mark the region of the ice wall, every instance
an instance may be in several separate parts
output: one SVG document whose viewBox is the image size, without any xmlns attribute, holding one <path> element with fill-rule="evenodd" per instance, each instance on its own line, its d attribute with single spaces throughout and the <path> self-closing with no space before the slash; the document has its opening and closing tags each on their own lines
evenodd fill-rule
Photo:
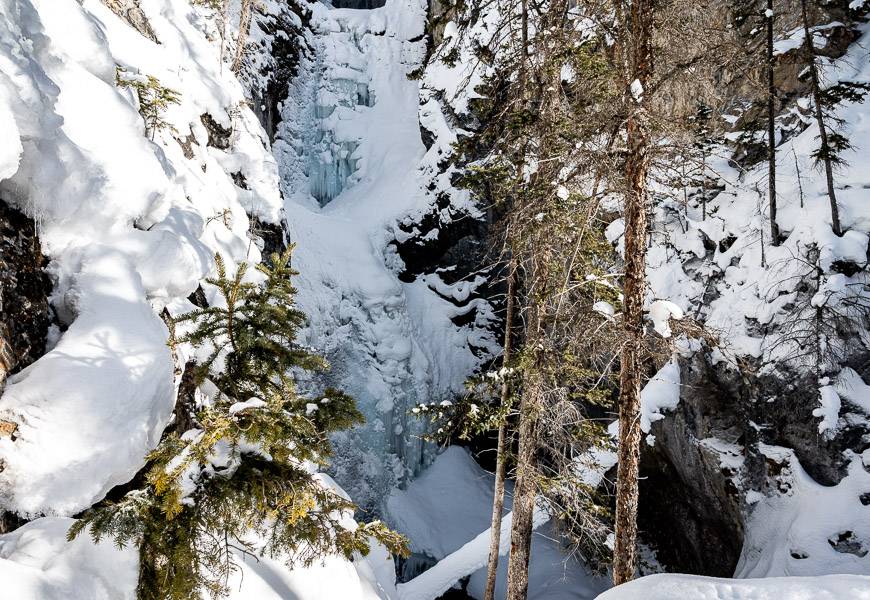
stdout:
<svg viewBox="0 0 870 600">
<path fill-rule="evenodd" d="M 319 54 L 313 74 L 317 81 L 314 99 L 314 127 L 303 151 L 308 158 L 307 171 L 311 195 L 323 206 L 338 196 L 358 169 L 358 141 L 342 130 L 342 123 L 358 117 L 366 108 L 373 106 L 373 98 L 369 88 L 369 77 L 366 72 L 360 33 L 354 29 L 349 30 L 346 23 L 338 21 L 339 31 L 328 30 L 331 43 L 321 47 L 332 50 Z"/>
</svg>

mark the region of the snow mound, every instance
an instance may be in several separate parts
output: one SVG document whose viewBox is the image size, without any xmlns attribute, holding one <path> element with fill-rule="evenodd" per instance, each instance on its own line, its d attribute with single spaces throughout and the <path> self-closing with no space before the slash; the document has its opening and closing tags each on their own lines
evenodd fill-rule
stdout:
<svg viewBox="0 0 870 600">
<path fill-rule="evenodd" d="M 0 536 L 0 578 L 3 582 L 3 596 L 14 600 L 134 600 L 138 570 L 138 558 L 134 549 L 118 550 L 110 540 L 94 545 L 88 536 L 81 536 L 72 542 L 66 542 L 66 534 L 74 519 L 46 517 L 36 520 L 21 527 L 12 533 Z"/>
<path fill-rule="evenodd" d="M 792 450 L 763 444 L 760 448 L 768 461 L 778 464 L 782 469 L 777 478 L 777 491 L 762 498 L 754 505 L 747 524 L 743 550 L 735 572 L 735 576 L 745 578 L 803 575 L 812 576 L 834 573 L 867 574 L 870 570 L 870 521 L 866 518 L 870 499 L 870 473 L 866 468 L 870 463 L 870 450 L 862 456 L 853 456 L 846 476 L 836 486 L 819 485 L 804 471 Z"/>
<path fill-rule="evenodd" d="M 44 517 L 27 524 L 10 534 L 0 535 L 0 578 L 3 582 L 3 598 L 18 600 L 135 600 L 139 565 L 137 551 L 133 548 L 118 549 L 110 539 L 95 545 L 87 534 L 81 535 L 71 542 L 66 541 L 67 531 L 75 521 L 69 518 Z M 384 548 L 378 546 L 366 557 L 358 557 L 353 562 L 333 556 L 307 568 L 288 569 L 284 557 L 237 556 L 240 568 L 230 578 L 228 600 L 383 600 L 395 597 L 393 562 Z"/>
<path fill-rule="evenodd" d="M 870 600 L 870 577 L 839 575 L 812 577 L 776 578 L 743 580 L 723 579 L 677 574 L 658 574 L 641 578 L 617 587 L 598 596 L 598 600 L 724 600 L 854 600 Z"/>
</svg>

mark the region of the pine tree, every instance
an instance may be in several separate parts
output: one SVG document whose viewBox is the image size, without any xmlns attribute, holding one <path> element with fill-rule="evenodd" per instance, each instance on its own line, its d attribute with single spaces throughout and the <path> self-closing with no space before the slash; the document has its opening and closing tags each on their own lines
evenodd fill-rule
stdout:
<svg viewBox="0 0 870 600">
<path fill-rule="evenodd" d="M 135 90 L 139 104 L 138 109 L 145 123 L 146 134 L 152 141 L 158 130 L 171 129 L 171 125 L 162 116 L 171 105 L 180 103 L 180 95 L 177 91 L 162 85 L 156 77 L 149 75 L 145 76 L 131 73 L 117 66 L 116 71 L 116 85 L 120 87 Z"/>
<path fill-rule="evenodd" d="M 848 139 L 830 126 L 841 124 L 833 115 L 833 109 L 843 101 L 860 102 L 870 89 L 870 84 L 842 81 L 826 89 L 822 87 L 819 70 L 817 53 L 813 39 L 813 33 L 810 23 L 807 0 L 801 0 L 801 21 L 804 33 L 802 54 L 807 64 L 814 104 L 814 114 L 819 132 L 819 146 L 812 155 L 817 164 L 822 164 L 824 169 L 830 206 L 833 232 L 838 236 L 842 235 L 834 181 L 834 168 L 843 163 L 842 153 L 852 147 Z"/>
<path fill-rule="evenodd" d="M 131 543 L 139 548 L 140 564 L 138 598 L 145 600 L 191 600 L 205 593 L 218 597 L 226 592 L 227 579 L 236 566 L 237 555 L 288 555 L 291 563 L 304 565 L 328 554 L 368 554 L 370 536 L 384 543 L 393 553 L 404 553 L 404 540 L 377 521 L 348 530 L 338 520 L 355 506 L 319 481 L 312 467 L 324 464 L 331 451 L 328 434 L 362 421 L 351 397 L 331 388 L 311 399 L 297 393 L 290 372 L 326 368 L 324 360 L 296 344 L 295 336 L 306 317 L 294 307 L 289 250 L 272 256 L 271 266 L 257 265 L 263 284 L 247 280 L 245 263 L 230 277 L 220 256 L 216 256 L 217 276 L 206 281 L 218 289 L 223 302 L 170 319 L 171 345 L 186 344 L 208 351 L 205 359 L 193 369 L 200 396 L 192 430 L 168 433 L 148 459 L 145 488 L 130 492 L 118 503 L 106 503 L 86 512 L 70 531 L 70 539 L 87 529 L 95 541 L 110 536 L 120 547 Z M 191 328 L 176 338 L 176 326 Z"/>
</svg>

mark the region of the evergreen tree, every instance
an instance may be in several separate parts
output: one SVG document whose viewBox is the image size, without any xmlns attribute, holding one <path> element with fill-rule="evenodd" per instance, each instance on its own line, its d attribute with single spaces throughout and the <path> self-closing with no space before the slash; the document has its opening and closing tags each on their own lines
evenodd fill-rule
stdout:
<svg viewBox="0 0 870 600">
<path fill-rule="evenodd" d="M 331 388 L 311 399 L 297 393 L 290 373 L 295 369 L 314 370 L 326 368 L 325 362 L 297 344 L 294 337 L 306 318 L 294 305 L 289 250 L 272 256 L 271 266 L 256 265 L 265 283 L 259 284 L 246 280 L 246 265 L 241 263 L 234 276 L 228 276 L 222 258 L 217 255 L 217 277 L 206 280 L 218 290 L 223 302 L 170 319 L 171 345 L 187 343 L 208 353 L 193 371 L 199 394 L 192 430 L 168 433 L 149 457 L 144 488 L 132 491 L 117 503 L 108 502 L 86 512 L 70 531 L 70 539 L 87 529 L 95 541 L 110 536 L 120 547 L 131 543 L 139 547 L 140 567 L 138 597 L 144 600 L 186 600 L 225 593 L 228 575 L 235 569 L 237 554 L 287 555 L 292 563 L 307 564 L 327 554 L 368 554 L 370 536 L 384 543 L 393 553 L 404 553 L 404 540 L 377 521 L 348 530 L 339 521 L 354 506 L 319 480 L 314 471 L 330 454 L 328 434 L 362 421 L 351 397 Z M 187 327 L 191 330 L 175 338 L 175 326 Z"/>
<path fill-rule="evenodd" d="M 163 117 L 166 110 L 173 104 L 179 104 L 181 99 L 178 92 L 161 84 L 156 77 L 149 75 L 142 75 L 131 73 L 117 66 L 116 71 L 116 86 L 134 90 L 139 103 L 138 109 L 145 123 L 146 134 L 152 141 L 158 130 L 172 128 Z"/>
<path fill-rule="evenodd" d="M 811 27 L 807 0 L 800 0 L 801 12 L 801 22 L 804 34 L 802 53 L 809 72 L 811 89 L 814 103 L 814 114 L 819 132 L 819 147 L 814 151 L 813 156 L 817 163 L 823 165 L 825 174 L 832 221 L 832 229 L 835 235 L 841 236 L 843 232 L 841 227 L 836 196 L 833 171 L 836 166 L 842 164 L 842 153 L 852 147 L 848 139 L 836 130 L 836 126 L 842 124 L 833 114 L 833 109 L 843 101 L 860 102 L 870 89 L 870 84 L 842 81 L 825 89 L 822 85 L 819 71 L 817 51 L 813 39 L 813 28 Z"/>
</svg>

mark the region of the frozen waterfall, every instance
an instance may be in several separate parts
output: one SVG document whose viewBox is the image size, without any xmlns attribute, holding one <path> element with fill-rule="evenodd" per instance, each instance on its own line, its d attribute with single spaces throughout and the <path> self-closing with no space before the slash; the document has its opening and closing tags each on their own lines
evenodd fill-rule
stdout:
<svg viewBox="0 0 870 600">
<path fill-rule="evenodd" d="M 358 10 L 313 4 L 312 36 L 313 58 L 303 63 L 284 104 L 274 152 L 278 160 L 291 238 L 298 245 L 294 255 L 300 306 L 311 317 L 304 341 L 326 354 L 332 366 L 324 381 L 354 395 L 368 423 L 335 439 L 334 477 L 362 508 L 379 510 L 388 490 L 417 474 L 433 452 L 419 439 L 424 425 L 408 413 L 417 402 L 441 402 L 463 391 L 463 381 L 481 362 L 468 345 L 474 326 L 458 327 L 450 319 L 470 311 L 444 298 L 453 293 L 436 275 L 405 284 L 397 276 L 404 267 L 391 242 L 398 235 L 397 224 L 423 213 L 431 202 L 420 170 L 429 158 L 420 138 L 418 82 L 406 76 L 420 65 L 425 53 L 426 0 L 388 0 L 384 8 Z"/>
</svg>

